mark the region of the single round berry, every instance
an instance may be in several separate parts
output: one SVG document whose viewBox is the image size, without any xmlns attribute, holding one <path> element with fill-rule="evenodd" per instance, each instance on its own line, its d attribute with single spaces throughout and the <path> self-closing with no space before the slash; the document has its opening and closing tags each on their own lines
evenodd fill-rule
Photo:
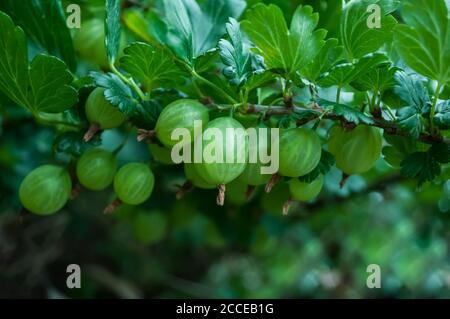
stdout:
<svg viewBox="0 0 450 319">
<path fill-rule="evenodd" d="M 205 133 L 197 138 L 202 140 L 197 142 L 203 144 L 203 154 L 208 156 L 211 155 L 211 159 L 203 157 L 202 163 L 195 163 L 196 170 L 201 177 L 210 184 L 219 185 L 224 185 L 234 180 L 245 170 L 248 154 L 248 142 L 245 130 L 240 123 L 230 117 L 221 117 L 210 122 L 206 127 L 204 133 L 212 132 L 221 134 L 214 134 L 214 138 L 208 138 Z"/>
<path fill-rule="evenodd" d="M 114 189 L 118 198 L 125 204 L 134 205 L 139 205 L 146 201 L 150 196 L 153 190 L 154 184 L 154 176 L 152 171 L 147 165 L 139 163 L 129 163 L 119 169 L 114 179 Z"/>
<path fill-rule="evenodd" d="M 104 95 L 105 89 L 101 88 L 96 88 L 91 93 L 87 99 L 85 107 L 86 115 L 90 123 L 98 125 L 100 130 L 111 129 L 119 127 L 126 119 L 125 115 L 116 108 L 111 105 L 106 99 Z"/>
<path fill-rule="evenodd" d="M 289 185 L 290 193 L 293 199 L 299 201 L 306 202 L 311 200 L 317 197 L 322 189 L 324 181 L 323 175 L 319 175 L 315 180 L 310 183 L 301 182 L 298 178 L 290 180 Z"/>
<path fill-rule="evenodd" d="M 31 212 L 40 215 L 50 215 L 60 210 L 67 202 L 70 196 L 72 185 L 70 177 L 67 171 L 59 166 L 49 165 L 45 165 L 37 168 L 27 175 L 20 185 L 19 194 L 20 199 L 24 207 Z"/>
<path fill-rule="evenodd" d="M 345 131 L 341 126 L 334 126 L 331 130 L 328 145 L 329 151 L 336 157 L 336 166 L 348 175 L 359 174 L 369 171 L 375 164 L 377 160 L 381 157 L 382 142 L 382 138 L 379 128 L 362 125 L 350 131 Z"/>
<path fill-rule="evenodd" d="M 247 165 L 244 171 L 241 176 L 244 182 L 251 186 L 257 186 L 264 185 L 270 180 L 271 176 L 270 174 L 263 174 L 262 169 L 264 167 L 268 167 L 271 163 L 264 162 L 264 165 L 261 159 L 261 153 L 264 156 L 270 156 L 271 144 L 270 133 L 270 129 L 261 126 L 256 128 L 256 138 L 250 139 L 249 137 L 249 160 Z"/>
<path fill-rule="evenodd" d="M 321 142 L 319 136 L 312 130 L 304 128 L 294 128 L 283 131 L 280 136 L 279 149 L 279 173 L 284 176 L 291 177 L 297 177 L 305 175 L 311 172 L 319 163 L 321 156 Z"/>
<path fill-rule="evenodd" d="M 200 131 L 200 127 L 206 125 L 209 120 L 209 113 L 207 108 L 202 104 L 197 101 L 188 99 L 181 99 L 183 100 L 178 100 L 166 106 L 159 116 L 155 129 L 158 138 L 165 146 L 172 147 L 180 142 L 171 138 L 176 129 L 184 129 L 188 131 L 190 135 L 190 140 L 186 142 L 191 143 L 196 137 L 197 131 Z"/>
<path fill-rule="evenodd" d="M 205 180 L 198 174 L 194 163 L 185 163 L 184 165 L 184 169 L 185 175 L 187 180 L 191 182 L 193 186 L 203 189 L 212 189 L 216 188 L 216 185 L 214 184 L 209 183 Z"/>
<path fill-rule="evenodd" d="M 117 168 L 117 161 L 114 155 L 110 152 L 98 148 L 94 148 L 87 151 L 81 156 L 77 163 L 76 170 L 78 179 L 81 185 L 88 189 L 95 191 L 99 191 L 108 187 L 113 181 Z"/>
</svg>

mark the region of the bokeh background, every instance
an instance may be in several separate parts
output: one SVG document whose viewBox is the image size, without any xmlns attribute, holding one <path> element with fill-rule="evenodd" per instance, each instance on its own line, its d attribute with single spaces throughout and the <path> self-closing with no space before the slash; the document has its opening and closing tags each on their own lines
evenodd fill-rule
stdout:
<svg viewBox="0 0 450 319">
<path fill-rule="evenodd" d="M 112 215 L 102 215 L 103 208 L 114 199 L 111 188 L 101 193 L 83 192 L 60 212 L 50 217 L 34 216 L 22 210 L 17 195 L 17 190 L 22 179 L 29 171 L 41 164 L 56 163 L 61 159 L 54 156 L 54 130 L 36 124 L 25 110 L 2 102 L 0 115 L 0 297 L 81 298 L 159 298 L 163 297 L 226 298 L 324 298 L 421 297 L 450 298 L 450 186 L 448 169 L 441 179 L 442 184 L 425 184 L 419 188 L 415 182 L 402 178 L 381 159 L 373 170 L 363 176 L 351 176 L 343 189 L 338 188 L 341 174 L 336 168 L 327 175 L 324 189 L 318 199 L 311 203 L 294 205 L 288 216 L 282 216 L 281 207 L 288 197 L 285 184 L 279 184 L 269 196 L 259 189 L 250 201 L 246 201 L 241 185 L 228 186 L 226 206 L 221 209 L 215 205 L 215 191 L 194 190 L 177 202 L 175 195 L 178 186 L 184 183 L 182 167 L 165 166 L 152 159 L 147 146 L 136 142 L 134 137 L 118 130 L 104 133 L 102 147 L 112 150 L 128 138 L 128 142 L 119 155 L 120 162 L 150 161 L 157 181 L 155 190 L 147 204 L 138 207 L 122 206 Z M 283 7 L 287 16 L 298 3 L 311 3 L 320 13 L 322 26 L 336 33 L 339 13 L 335 5 L 338 1 L 280 1 L 272 1 Z M 66 266 L 73 263 L 81 266 L 82 287 L 70 290 L 66 286 Z M 370 290 L 366 286 L 368 264 L 379 264 L 382 272 L 382 288 Z M 101 13 L 96 0 L 89 3 L 93 15 Z"/>
</svg>

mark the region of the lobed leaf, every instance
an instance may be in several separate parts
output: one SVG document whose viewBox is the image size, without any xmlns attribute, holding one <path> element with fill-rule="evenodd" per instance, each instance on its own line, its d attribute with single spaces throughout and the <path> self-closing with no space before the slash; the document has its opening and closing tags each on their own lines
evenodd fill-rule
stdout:
<svg viewBox="0 0 450 319">
<path fill-rule="evenodd" d="M 120 60 L 121 68 L 140 81 L 143 86 L 149 91 L 159 87 L 170 87 L 183 81 L 183 74 L 175 62 L 172 53 L 161 47 L 154 47 L 148 44 L 136 42 L 124 49 L 124 55 Z"/>
<path fill-rule="evenodd" d="M 444 0 L 405 0 L 402 9 L 402 16 L 406 24 L 398 25 L 395 30 L 394 43 L 401 58 L 405 61 L 407 65 L 420 74 L 437 81 L 443 84 L 450 81 L 450 17 L 447 5 Z"/>
<path fill-rule="evenodd" d="M 252 42 L 256 45 L 258 53 L 262 55 L 268 68 L 290 77 L 295 77 L 296 73 L 312 62 L 321 49 L 325 42 L 326 31 L 322 29 L 315 30 L 319 18 L 317 13 L 313 13 L 312 7 L 308 6 L 299 6 L 295 12 L 289 30 L 288 28 L 281 9 L 273 4 L 269 5 L 258 4 L 251 9 L 247 17 L 247 20 L 242 22 L 242 27 Z"/>
</svg>

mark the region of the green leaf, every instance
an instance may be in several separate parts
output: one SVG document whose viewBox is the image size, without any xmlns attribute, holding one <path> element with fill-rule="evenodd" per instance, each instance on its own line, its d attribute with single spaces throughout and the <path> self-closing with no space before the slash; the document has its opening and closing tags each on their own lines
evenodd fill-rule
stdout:
<svg viewBox="0 0 450 319">
<path fill-rule="evenodd" d="M 227 34 L 229 35 L 230 41 L 224 39 L 220 40 L 219 45 L 220 53 L 223 63 L 227 66 L 222 73 L 229 79 L 232 84 L 239 86 L 246 82 L 251 75 L 255 73 L 260 73 L 264 71 L 264 63 L 260 57 L 251 52 L 248 46 L 243 39 L 239 23 L 234 18 L 230 18 L 230 20 L 227 24 Z"/>
<path fill-rule="evenodd" d="M 64 9 L 61 1 L 57 0 L 34 0 L 28 1 L 26 5 L 22 1 L 12 0 L 2 0 L 0 4 L 0 9 L 9 14 L 20 27 L 22 27 L 30 39 L 44 48 L 49 54 L 57 56 L 66 62 L 72 71 L 76 71 L 76 58 L 71 36 L 70 31 L 67 26 Z"/>
<path fill-rule="evenodd" d="M 406 24 L 398 25 L 395 30 L 394 39 L 394 43 L 402 59 L 414 70 L 422 75 L 437 81 L 443 84 L 450 81 L 450 18 L 447 6 L 444 0 L 405 0 L 402 9 L 402 16 Z"/>
<path fill-rule="evenodd" d="M 156 124 L 156 122 L 162 109 L 162 105 L 156 100 L 144 101 L 140 101 L 136 93 L 117 76 L 112 73 L 105 74 L 97 72 L 91 72 L 91 76 L 99 87 L 105 88 L 104 94 L 106 99 L 114 106 L 118 108 L 121 112 L 125 114 L 132 123 L 141 128 L 148 129 L 153 129 Z"/>
<path fill-rule="evenodd" d="M 374 120 L 370 117 L 361 112 L 353 107 L 321 99 L 316 102 L 324 109 L 332 113 L 337 116 L 342 117 L 348 122 L 353 123 L 357 125 L 361 123 L 368 124 L 373 124 Z"/>
<path fill-rule="evenodd" d="M 138 97 L 136 93 L 116 75 L 112 73 L 105 74 L 97 72 L 91 72 L 90 75 L 94 80 L 98 86 L 105 89 L 104 93 L 105 97 L 111 104 L 119 109 L 123 113 L 128 116 L 133 113 L 137 106 L 140 102 Z"/>
<path fill-rule="evenodd" d="M 299 176 L 299 180 L 306 183 L 310 183 L 314 181 L 320 175 L 324 175 L 328 173 L 335 164 L 335 159 L 333 155 L 329 152 L 325 150 L 322 150 L 320 161 L 316 168 L 308 174 L 300 177 Z"/>
<path fill-rule="evenodd" d="M 125 26 L 137 36 L 141 40 L 152 43 L 153 39 L 152 35 L 148 29 L 149 24 L 144 15 L 143 12 L 138 9 L 130 9 L 123 12 L 122 16 Z"/>
<path fill-rule="evenodd" d="M 322 87 L 329 87 L 334 86 L 343 87 L 350 82 L 349 81 L 352 77 L 352 73 L 355 72 L 355 65 L 351 63 L 342 63 L 335 66 L 328 72 L 324 74 L 319 78 L 317 83 Z"/>
<path fill-rule="evenodd" d="M 406 107 L 397 111 L 397 119 L 399 128 L 402 130 L 410 133 L 412 137 L 417 138 L 419 137 L 422 131 L 424 126 L 422 122 L 422 117 L 418 110 L 412 107 Z"/>
<path fill-rule="evenodd" d="M 401 163 L 401 174 L 406 177 L 418 179 L 420 185 L 427 181 L 431 181 L 441 174 L 441 167 L 435 159 L 430 152 L 418 152 L 408 155 Z"/>
<path fill-rule="evenodd" d="M 413 75 L 409 76 L 404 72 L 397 72 L 396 77 L 397 84 L 394 90 L 397 95 L 403 100 L 404 100 L 407 106 L 398 110 L 397 113 L 397 117 L 399 128 L 404 131 L 409 132 L 414 138 L 418 138 L 424 127 L 422 115 L 429 112 L 431 103 L 429 97 L 426 87 L 423 82 L 419 77 Z"/>
<path fill-rule="evenodd" d="M 120 23 L 120 18 L 121 0 L 106 0 L 106 9 L 105 32 L 105 42 L 108 59 L 111 64 L 114 64 L 120 47 L 121 28 Z"/>
<path fill-rule="evenodd" d="M 26 42 L 24 32 L 19 27 L 15 27 L 11 19 L 5 14 L 0 11 L 0 90 L 15 103 L 24 107 L 34 113 L 40 112 L 57 113 L 64 111 L 74 105 L 78 99 L 77 91 L 69 85 L 73 79 L 64 62 L 57 58 L 45 55 L 39 55 L 34 58 L 29 69 L 28 62 Z"/>
<path fill-rule="evenodd" d="M 437 143 L 432 145 L 430 149 L 426 152 L 415 152 L 406 157 L 401 164 L 402 167 L 401 172 L 404 176 L 418 179 L 420 185 L 428 181 L 432 181 L 441 174 L 441 168 L 440 164 L 448 164 L 450 161 L 450 146 L 445 143 Z"/>
<path fill-rule="evenodd" d="M 360 58 L 369 53 L 375 52 L 385 43 L 391 39 L 393 30 L 397 23 L 396 19 L 390 14 L 396 10 L 400 2 L 395 0 L 350 0 L 344 7 L 341 19 L 340 32 L 341 40 L 347 53 L 349 60 Z M 377 5 L 381 10 L 381 15 L 380 28 L 369 28 L 369 23 L 373 14 L 368 9 L 370 5 Z"/>
<path fill-rule="evenodd" d="M 397 84 L 394 90 L 397 95 L 404 101 L 405 101 L 407 106 L 415 108 L 419 112 L 423 113 L 427 111 L 430 107 L 430 100 L 428 92 L 425 83 L 418 76 L 414 75 L 408 75 L 404 71 L 400 72 L 397 72 L 395 77 Z"/>
<path fill-rule="evenodd" d="M 450 100 L 446 101 L 438 104 L 436 108 L 435 116 L 433 120 L 434 123 L 441 129 L 446 130 L 450 129 Z"/>
<path fill-rule="evenodd" d="M 60 153 L 64 153 L 72 156 L 77 157 L 81 156 L 88 148 L 92 147 L 101 146 L 101 141 L 100 134 L 95 135 L 88 143 L 84 141 L 84 132 L 66 132 L 58 136 L 57 136 L 53 144 L 53 148 L 54 152 Z"/>
<path fill-rule="evenodd" d="M 326 31 L 322 29 L 315 30 L 319 18 L 317 13 L 313 13 L 312 7 L 308 6 L 299 6 L 295 12 L 289 30 L 282 12 L 280 8 L 274 5 L 268 5 L 258 4 L 251 9 L 247 16 L 248 20 L 242 22 L 242 27 L 252 42 L 256 45 L 258 53 L 263 57 L 268 68 L 293 78 L 305 65 L 312 63 L 324 44 L 324 39 L 326 35 Z"/>
<path fill-rule="evenodd" d="M 249 77 L 249 78 L 245 84 L 244 87 L 247 91 L 250 91 L 260 87 L 274 80 L 275 78 L 273 74 L 267 71 L 260 73 L 255 73 Z"/>
<path fill-rule="evenodd" d="M 145 101 L 141 104 L 139 104 L 130 118 L 131 120 L 137 127 L 150 130 L 154 129 L 157 121 L 163 109 L 163 105 L 155 100 L 148 100 L 150 101 Z"/>
<path fill-rule="evenodd" d="M 330 70 L 341 58 L 343 54 L 343 47 L 338 45 L 338 39 L 328 39 L 322 48 L 319 53 L 310 64 L 303 68 L 302 73 L 306 79 L 312 82 L 316 82 L 317 79 L 326 72 Z"/>
<path fill-rule="evenodd" d="M 389 60 L 386 55 L 378 53 L 366 55 L 355 63 L 345 63 L 339 64 L 335 66 L 328 72 L 322 75 L 318 80 L 318 84 L 323 87 L 337 86 L 341 88 L 350 83 L 357 80 L 366 73 L 373 68 L 385 63 Z"/>
<path fill-rule="evenodd" d="M 28 53 L 25 35 L 23 31 L 20 27 L 16 27 L 10 17 L 4 13 L 0 11 L 0 90 L 10 99 L 16 103 L 25 107 L 30 107 L 26 96 L 29 83 L 28 72 Z"/>
<path fill-rule="evenodd" d="M 78 92 L 70 85 L 73 79 L 64 62 L 55 57 L 44 55 L 37 55 L 31 63 L 29 75 L 30 89 L 28 96 L 28 101 L 32 108 L 36 111 L 48 113 L 59 113 L 68 109 L 78 101 Z"/>
<path fill-rule="evenodd" d="M 160 47 L 154 47 L 148 44 L 138 42 L 130 45 L 124 51 L 124 55 L 120 60 L 121 68 L 127 72 L 133 77 L 139 80 L 144 87 L 149 91 L 159 87 L 169 87 L 181 82 L 183 79 L 183 74 L 180 69 L 175 63 L 172 53 L 165 49 Z"/>
<path fill-rule="evenodd" d="M 222 36 L 225 32 L 225 25 L 229 17 L 238 18 L 244 10 L 246 5 L 245 1 L 241 0 L 205 0 L 200 8 L 195 0 L 164 0 L 164 23 L 167 25 L 165 29 L 157 22 L 158 34 L 158 39 L 170 47 L 175 54 L 192 66 L 195 59 L 215 47 Z"/>
<path fill-rule="evenodd" d="M 360 77 L 355 81 L 351 83 L 352 87 L 353 87 L 360 91 L 372 91 L 376 93 L 382 93 L 386 90 L 394 87 L 396 83 L 395 79 L 395 75 L 397 71 L 402 70 L 397 67 L 393 67 L 389 64 L 385 64 L 374 68 Z"/>
</svg>

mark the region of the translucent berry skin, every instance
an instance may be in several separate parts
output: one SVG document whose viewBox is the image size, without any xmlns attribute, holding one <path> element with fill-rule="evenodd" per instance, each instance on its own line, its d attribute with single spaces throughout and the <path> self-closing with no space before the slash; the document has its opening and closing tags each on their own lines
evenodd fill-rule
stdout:
<svg viewBox="0 0 450 319">
<path fill-rule="evenodd" d="M 346 174 L 348 175 L 361 174 L 370 170 L 381 156 L 382 144 L 382 136 L 380 131 L 378 128 L 362 125 L 350 131 L 346 131 L 339 126 L 334 126 L 331 130 L 328 144 L 329 150 L 336 158 L 336 166 Z"/>
<path fill-rule="evenodd" d="M 257 163 L 248 163 L 245 169 L 240 178 L 246 183 L 251 186 L 257 186 L 264 185 L 270 180 L 271 176 L 270 174 L 261 174 L 261 168 L 270 164 L 263 164 L 261 163 L 259 154 L 270 154 L 271 143 L 270 134 L 261 134 L 257 127 L 257 143 L 249 143 L 249 154 L 257 154 Z"/>
<path fill-rule="evenodd" d="M 110 152 L 98 148 L 94 148 L 87 151 L 81 156 L 77 163 L 76 169 L 77 177 L 81 185 L 90 190 L 99 191 L 108 187 L 113 181 L 117 168 L 117 161 L 114 155 Z"/>
<path fill-rule="evenodd" d="M 227 128 L 245 130 L 242 125 L 231 117 L 221 117 L 210 122 L 205 129 L 214 128 L 220 131 L 222 136 L 222 148 L 223 160 L 219 163 L 207 163 L 204 159 L 202 163 L 195 163 L 195 167 L 199 175 L 206 181 L 211 184 L 218 185 L 226 184 L 232 181 L 241 175 L 245 169 L 246 165 L 246 160 L 248 156 L 248 139 L 241 140 L 235 135 L 231 136 L 227 136 L 226 132 Z M 206 140 L 203 135 L 198 137 L 203 145 L 203 149 L 204 151 L 214 143 L 214 139 Z M 234 150 L 229 151 L 234 155 L 229 162 L 225 160 L 225 155 L 232 144 L 230 143 L 234 137 Z M 243 163 L 238 163 L 238 154 L 244 154 L 245 157 Z"/>
<path fill-rule="evenodd" d="M 134 205 L 139 205 L 146 201 L 150 196 L 153 190 L 154 184 L 154 176 L 152 171 L 147 165 L 139 163 L 130 163 L 119 169 L 114 179 L 114 189 L 118 198 L 125 204 Z"/>
<path fill-rule="evenodd" d="M 162 164 L 167 165 L 174 165 L 176 164 L 172 161 L 171 154 L 171 149 L 164 147 L 161 146 L 155 143 L 150 143 L 149 145 L 149 149 L 152 156 L 154 160 Z"/>
<path fill-rule="evenodd" d="M 196 125 L 195 121 L 201 121 L 203 127 L 205 127 L 209 120 L 209 113 L 207 108 L 202 104 L 196 100 L 182 99 L 183 100 L 178 100 L 170 104 L 164 108 L 159 117 L 155 128 L 158 139 L 166 146 L 171 147 L 177 144 L 178 140 L 172 140 L 171 136 L 173 131 L 178 128 L 184 128 L 189 131 L 191 138 L 190 143 L 197 137 L 194 134 L 195 125 Z"/>
<path fill-rule="evenodd" d="M 24 207 L 31 212 L 40 215 L 50 215 L 55 213 L 61 209 L 67 202 L 70 196 L 72 185 L 70 177 L 67 171 L 59 166 L 49 165 L 45 165 L 37 168 L 28 174 L 22 182 L 19 189 L 19 197 Z"/>
<path fill-rule="evenodd" d="M 279 154 L 279 173 L 284 176 L 291 177 L 297 177 L 305 175 L 311 172 L 318 164 L 320 160 L 322 148 L 321 147 L 321 142 L 319 137 L 313 130 L 302 128 L 293 128 L 282 132 L 280 135 Z"/>
<path fill-rule="evenodd" d="M 87 117 L 90 123 L 95 123 L 99 125 L 102 130 L 116 128 L 123 124 L 126 119 L 125 115 L 116 108 L 109 103 L 104 96 L 104 88 L 96 88 L 89 96 L 86 102 L 85 109 Z"/>
<path fill-rule="evenodd" d="M 289 185 L 290 194 L 294 200 L 305 202 L 309 201 L 317 197 L 321 191 L 324 183 L 324 179 L 323 175 L 319 175 L 315 180 L 310 183 L 301 182 L 299 179 L 294 179 L 290 180 Z"/>
<path fill-rule="evenodd" d="M 185 175 L 187 180 L 191 182 L 193 186 L 194 186 L 201 189 L 212 189 L 216 188 L 216 185 L 212 184 L 209 183 L 200 176 L 197 171 L 195 167 L 195 164 L 191 163 L 185 163 L 184 165 L 184 169 Z"/>
</svg>

